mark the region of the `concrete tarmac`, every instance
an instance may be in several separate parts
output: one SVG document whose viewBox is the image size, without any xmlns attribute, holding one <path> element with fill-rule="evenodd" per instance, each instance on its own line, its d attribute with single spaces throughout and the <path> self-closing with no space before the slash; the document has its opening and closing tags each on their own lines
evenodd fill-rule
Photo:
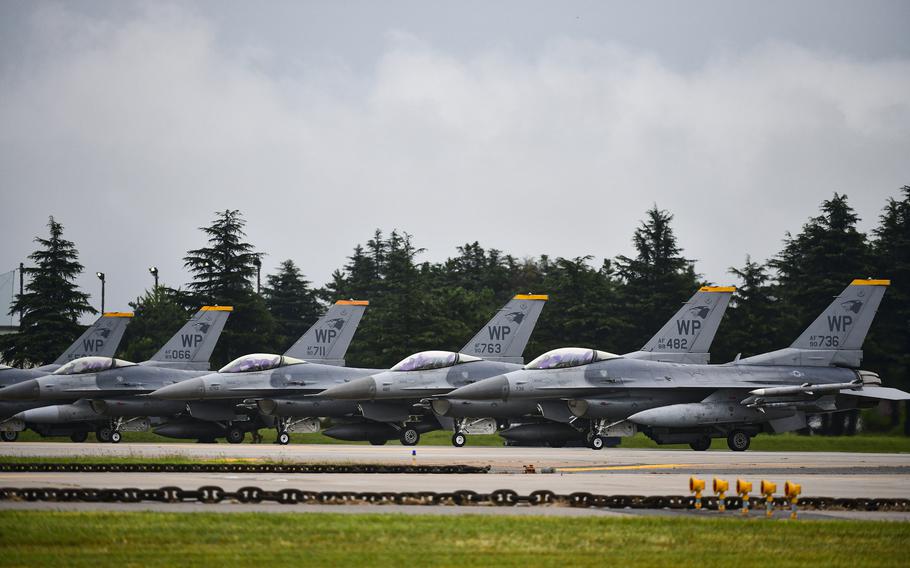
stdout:
<svg viewBox="0 0 910 568">
<path fill-rule="evenodd" d="M 0 486 L 33 487 L 159 488 L 166 485 L 194 489 L 204 485 L 216 485 L 232 491 L 247 485 L 271 490 L 293 488 L 314 491 L 451 491 L 467 489 L 482 493 L 507 488 L 523 494 L 542 489 L 566 494 L 578 491 L 607 494 L 662 495 L 686 495 L 689 475 L 696 475 L 710 481 L 712 476 L 724 477 L 733 486 L 737 477 L 754 482 L 756 488 L 761 479 L 773 480 L 781 491 L 785 480 L 801 484 L 805 496 L 887 498 L 910 498 L 910 455 L 806 452 L 745 452 L 625 449 L 594 450 L 574 448 L 555 449 L 549 448 L 415 446 L 311 445 L 101 444 L 39 443 L 0 443 L 0 463 L 5 456 L 26 457 L 128 457 L 261 460 L 315 463 L 451 464 L 492 465 L 490 474 L 256 474 L 218 473 L 0 473 Z M 0 509 L 66 507 L 116 509 L 141 505 L 103 504 L 58 504 L 0 503 Z M 415 507 L 389 506 L 343 506 L 307 505 L 293 511 L 315 511 L 314 507 L 337 512 L 357 509 L 408 512 Z M 488 508 L 478 507 L 416 507 L 420 512 L 475 513 Z M 551 514 L 602 514 L 606 511 L 570 513 L 543 511 L 555 508 L 492 508 L 491 510 Z M 858 513 L 811 513 L 812 518 L 857 518 Z M 194 505 L 202 510 L 228 511 L 243 505 Z M 873 518 L 910 520 L 910 514 L 871 513 Z M 263 510 L 287 511 L 286 505 L 260 504 Z M 534 465 L 535 474 L 522 473 L 527 465 Z M 144 504 L 140 507 L 158 507 L 164 504 Z M 181 510 L 189 504 L 175 504 Z"/>
<path fill-rule="evenodd" d="M 828 452 L 747 452 L 633 449 L 614 448 L 597 451 L 583 448 L 479 447 L 423 446 L 408 447 L 397 445 L 377 446 L 337 444 L 281 445 L 271 444 L 164 444 L 130 443 L 113 444 L 38 442 L 0 443 L 0 461 L 6 456 L 22 458 L 33 457 L 149 457 L 160 458 L 265 460 L 298 463 L 361 463 L 410 464 L 415 457 L 418 464 L 447 464 L 490 465 L 495 471 L 521 471 L 527 464 L 538 468 L 569 468 L 573 471 L 621 471 L 625 468 L 687 472 L 720 472 L 741 473 L 784 472 L 841 473 L 847 475 L 857 472 L 910 475 L 910 454 L 875 454 Z"/>
</svg>

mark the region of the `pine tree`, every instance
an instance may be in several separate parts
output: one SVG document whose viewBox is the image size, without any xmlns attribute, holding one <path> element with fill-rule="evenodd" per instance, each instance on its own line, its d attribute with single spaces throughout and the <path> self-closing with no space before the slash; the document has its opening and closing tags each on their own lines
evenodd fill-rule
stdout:
<svg viewBox="0 0 910 568">
<path fill-rule="evenodd" d="M 191 315 L 191 312 L 184 307 L 185 300 L 181 291 L 159 286 L 133 301 L 130 305 L 134 312 L 134 317 L 125 331 L 121 355 L 124 359 L 135 362 L 148 360 L 152 356 L 181 328 Z"/>
<path fill-rule="evenodd" d="M 712 349 L 712 361 L 721 362 L 732 360 L 738 353 L 744 357 L 767 352 L 787 346 L 782 344 L 776 326 L 779 319 L 778 303 L 766 266 L 752 261 L 748 255 L 745 264 L 742 268 L 731 267 L 728 271 L 740 280 L 725 317 L 723 332 L 719 334 Z"/>
<path fill-rule="evenodd" d="M 2 345 L 3 360 L 13 365 L 22 366 L 42 365 L 52 361 L 76 339 L 83 329 L 79 322 L 81 315 L 98 313 L 88 302 L 88 295 L 78 290 L 75 281 L 84 268 L 78 261 L 78 253 L 74 243 L 63 238 L 63 226 L 50 216 L 48 224 L 50 235 L 47 239 L 36 236 L 35 240 L 41 247 L 29 256 L 36 266 L 27 269 L 29 281 L 23 294 L 17 296 L 9 311 L 10 315 L 21 313 L 20 332 L 3 338 Z"/>
<path fill-rule="evenodd" d="M 243 229 L 246 223 L 239 210 L 226 210 L 217 213 L 214 222 L 209 226 L 200 228 L 208 237 L 208 246 L 188 251 L 183 263 L 193 275 L 193 281 L 187 285 L 197 305 L 231 305 L 234 310 L 216 347 L 212 357 L 213 366 L 223 364 L 239 356 L 253 352 L 273 351 L 275 323 L 262 297 L 253 290 L 251 280 L 256 274 L 256 266 L 262 255 L 254 251 L 254 246 L 244 241 L 245 235 Z"/>
<path fill-rule="evenodd" d="M 781 300 L 781 316 L 778 320 L 777 332 L 785 343 L 796 338 L 849 282 L 868 275 L 871 264 L 871 250 L 865 234 L 856 230 L 858 217 L 848 203 L 846 195 L 835 194 L 832 199 L 823 201 L 820 215 L 811 219 L 804 225 L 801 233 L 794 237 L 788 235 L 784 249 L 768 264 L 778 272 L 776 294 Z M 858 410 L 843 413 L 822 415 L 823 422 L 822 433 L 835 435 L 855 433 Z"/>
<path fill-rule="evenodd" d="M 903 197 L 900 201 L 890 197 L 880 218 L 879 224 L 873 231 L 874 238 L 873 245 L 875 273 L 871 276 L 890 279 L 891 285 L 886 293 L 864 349 L 864 366 L 879 372 L 886 380 L 888 385 L 906 390 L 910 389 L 910 186 L 901 187 Z M 904 422 L 905 434 L 910 435 L 910 419 Z M 895 423 L 900 418 L 896 411 L 893 415 Z M 910 402 L 906 406 L 910 417 Z"/>
<path fill-rule="evenodd" d="M 599 269 L 591 266 L 589 256 L 570 259 L 558 258 L 552 261 L 544 255 L 539 265 L 544 281 L 538 290 L 551 296 L 526 350 L 526 361 L 550 349 L 569 346 L 589 347 L 610 351 L 617 351 L 616 345 L 628 327 L 622 317 L 623 310 L 619 307 L 618 284 L 614 276 L 611 261 L 605 260 Z"/>
<path fill-rule="evenodd" d="M 275 320 L 279 345 L 290 347 L 319 317 L 324 310 L 317 299 L 315 291 L 310 288 L 310 282 L 305 279 L 299 269 L 292 260 L 286 260 L 281 263 L 278 273 L 267 276 L 267 285 L 263 292 L 267 307 Z"/>
<path fill-rule="evenodd" d="M 832 199 L 823 201 L 821 205 L 821 215 L 809 219 L 796 237 L 787 234 L 784 249 L 767 264 L 777 272 L 777 293 L 781 300 L 781 318 L 776 326 L 783 342 L 788 343 L 796 338 L 849 282 L 856 278 L 862 278 L 868 275 L 871 263 L 870 248 L 865 235 L 857 231 L 856 226 L 859 219 L 848 203 L 847 196 L 835 193 Z"/>
<path fill-rule="evenodd" d="M 624 284 L 622 290 L 629 329 L 616 347 L 621 353 L 640 348 L 695 291 L 698 286 L 698 280 L 691 261 L 684 258 L 670 224 L 674 216 L 667 211 L 658 209 L 655 204 L 646 214 L 646 218 L 633 235 L 633 243 L 637 253 L 635 259 L 620 255 L 616 259 L 617 272 Z"/>
</svg>

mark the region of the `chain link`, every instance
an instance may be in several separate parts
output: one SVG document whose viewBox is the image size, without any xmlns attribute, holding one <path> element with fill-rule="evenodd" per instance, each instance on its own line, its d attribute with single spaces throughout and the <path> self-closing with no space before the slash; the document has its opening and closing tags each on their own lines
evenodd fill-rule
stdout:
<svg viewBox="0 0 910 568">
<path fill-rule="evenodd" d="M 630 509 L 694 509 L 695 499 L 690 496 L 600 495 L 581 491 L 562 496 L 548 490 L 535 491 L 526 496 L 509 489 L 498 489 L 487 494 L 466 490 L 450 492 L 391 492 L 311 491 L 289 488 L 271 491 L 254 486 L 242 487 L 235 491 L 227 491 L 218 486 L 209 485 L 190 490 L 169 486 L 153 489 L 125 488 L 86 488 L 82 489 L 49 487 L 35 488 L 0 487 L 0 501 L 17 501 L 135 503 L 147 501 L 164 503 L 191 502 L 214 504 L 223 502 L 248 503 L 276 502 L 282 504 L 372 504 L 473 506 L 515 506 L 521 504 L 532 506 L 551 505 L 583 508 Z M 838 510 L 910 512 L 910 499 L 801 497 L 798 502 L 799 510 Z M 733 510 L 741 508 L 742 498 L 728 496 L 725 508 Z M 702 498 L 703 509 L 717 510 L 717 499 L 713 497 Z M 786 498 L 777 496 L 774 500 L 775 508 L 786 509 L 790 504 Z"/>
</svg>

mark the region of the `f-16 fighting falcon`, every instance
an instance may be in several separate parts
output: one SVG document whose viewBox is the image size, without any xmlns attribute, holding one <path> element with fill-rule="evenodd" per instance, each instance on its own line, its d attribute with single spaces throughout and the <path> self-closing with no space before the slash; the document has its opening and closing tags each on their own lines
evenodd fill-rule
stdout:
<svg viewBox="0 0 910 568">
<path fill-rule="evenodd" d="M 104 314 L 91 326 L 51 364 L 31 369 L 21 369 L 0 365 L 0 389 L 28 380 L 44 376 L 58 369 L 63 365 L 77 358 L 93 356 L 102 357 L 113 357 L 121 341 L 128 323 L 133 316 L 132 312 L 109 312 Z M 18 437 L 17 423 L 8 419 L 19 412 L 39 406 L 41 403 L 29 402 L 10 402 L 0 401 L 0 438 L 4 441 L 15 441 Z"/>
<path fill-rule="evenodd" d="M 453 430 L 452 444 L 463 447 L 467 434 L 491 434 L 508 425 L 509 420 L 516 419 L 526 423 L 531 415 L 532 424 L 522 424 L 501 432 L 507 440 L 512 433 L 524 440 L 545 441 L 553 444 L 584 436 L 573 426 L 566 425 L 576 419 L 559 400 L 478 401 L 438 399 L 431 402 L 438 420 L 449 430 Z M 695 293 L 661 329 L 658 333 L 639 350 L 626 355 L 633 358 L 686 362 L 708 362 L 708 351 L 734 289 L 729 287 L 715 287 L 705 286 Z M 424 370 L 419 376 L 413 371 L 395 371 L 361 379 L 329 390 L 320 395 L 331 398 L 368 401 L 382 401 L 387 407 L 393 399 L 421 399 L 445 394 L 463 385 L 493 375 L 462 377 L 459 381 L 459 366 L 433 371 Z M 518 370 L 520 366 L 515 365 L 511 370 Z"/>
<path fill-rule="evenodd" d="M 43 436 L 69 435 L 73 441 L 80 442 L 85 440 L 89 431 L 94 429 L 98 441 L 119 443 L 122 431 L 140 431 L 148 428 L 148 420 L 108 419 L 93 406 L 96 401 L 125 400 L 134 395 L 148 393 L 164 385 L 205 374 L 209 358 L 231 312 L 232 307 L 216 306 L 204 306 L 149 360 L 138 364 L 109 357 L 85 357 L 73 360 L 48 375 L 28 380 L 0 390 L 0 400 L 13 401 L 36 401 L 43 404 L 57 403 L 25 410 L 15 415 L 10 421 L 18 431 L 28 426 Z"/>
<path fill-rule="evenodd" d="M 854 280 L 789 348 L 734 361 L 724 365 L 690 365 L 634 359 L 592 349 L 564 348 L 545 353 L 518 371 L 489 379 L 452 391 L 447 397 L 453 399 L 510 401 L 532 399 L 564 400 L 574 416 L 590 419 L 589 444 L 595 448 L 603 447 L 603 436 L 629 436 L 639 430 L 660 444 L 687 443 L 695 450 L 706 450 L 714 437 L 726 437 L 728 445 L 734 452 L 748 449 L 752 437 L 762 432 L 785 432 L 807 427 L 806 415 L 872 406 L 881 400 L 909 400 L 910 393 L 881 386 L 881 379 L 873 372 L 859 370 L 862 344 L 886 289 L 889 280 Z"/>
<path fill-rule="evenodd" d="M 294 391 L 309 384 L 303 377 L 289 372 L 300 370 L 299 364 L 306 362 L 305 369 L 317 373 L 321 370 L 329 375 L 367 372 L 343 368 L 345 355 L 369 302 L 357 300 L 341 300 L 332 305 L 322 317 L 314 323 L 284 355 L 253 354 L 240 357 L 213 374 L 162 388 L 143 400 L 144 404 L 158 408 L 157 416 L 168 418 L 153 430 L 159 435 L 177 438 L 191 438 L 208 441 L 223 437 L 231 443 L 241 443 L 249 431 L 257 440 L 259 428 L 274 425 L 274 418 L 260 415 L 255 402 L 244 402 L 255 397 L 251 394 L 264 390 L 269 393 Z M 106 412 L 121 413 L 128 410 L 114 404 L 106 404 Z"/>
<path fill-rule="evenodd" d="M 275 417 L 279 444 L 289 443 L 289 432 L 318 432 L 321 427 L 318 417 L 349 418 L 351 422 L 334 426 L 324 433 L 343 439 L 367 440 L 375 444 L 382 444 L 397 437 L 407 444 L 417 444 L 420 433 L 441 428 L 439 421 L 430 413 L 424 412 L 412 420 L 411 404 L 359 404 L 355 401 L 306 396 L 320 393 L 331 387 L 350 384 L 353 380 L 382 373 L 384 369 L 343 369 L 275 355 L 251 355 L 231 363 L 218 373 L 152 392 L 152 397 L 180 401 L 191 400 L 258 399 L 258 408 L 264 415 Z M 477 362 L 473 367 L 483 377 L 499 374 L 520 366 L 496 361 L 518 361 L 540 313 L 546 296 L 519 295 L 514 298 L 458 353 L 443 353 L 443 364 L 452 359 L 456 363 Z M 432 365 L 428 360 L 438 361 L 438 352 L 426 352 L 407 359 L 398 365 Z M 488 361 L 481 360 L 480 355 L 493 359 Z"/>
<path fill-rule="evenodd" d="M 478 423 L 490 423 L 496 418 L 500 425 L 509 427 L 500 432 L 501 436 L 513 443 L 546 443 L 552 446 L 558 446 L 570 442 L 584 442 L 589 422 L 572 414 L 561 400 L 527 398 L 509 401 L 478 401 L 447 399 L 435 399 L 431 403 L 436 414 L 454 419 L 453 445 L 460 446 L 465 443 L 465 435 L 476 433 Z M 729 287 L 706 286 L 700 288 L 664 325 L 640 350 L 625 354 L 625 358 L 692 364 L 708 364 L 710 348 L 735 288 Z M 605 439 L 598 439 L 595 444 L 603 444 Z"/>
<path fill-rule="evenodd" d="M 458 353 L 446 351 L 425 351 L 407 357 L 387 371 L 332 387 L 319 394 L 318 399 L 335 399 L 337 403 L 358 408 L 363 419 L 336 425 L 324 432 L 328 436 L 345 440 L 368 440 L 377 444 L 398 437 L 403 445 L 414 445 L 418 443 L 420 434 L 442 428 L 453 430 L 452 420 L 433 416 L 426 405 L 418 405 L 421 400 L 485 378 L 520 369 L 523 361 L 522 355 L 548 297 L 544 295 L 515 295 Z M 269 407 L 270 401 L 260 401 L 260 407 Z M 497 425 L 493 422 L 492 427 L 494 432 Z"/>
</svg>

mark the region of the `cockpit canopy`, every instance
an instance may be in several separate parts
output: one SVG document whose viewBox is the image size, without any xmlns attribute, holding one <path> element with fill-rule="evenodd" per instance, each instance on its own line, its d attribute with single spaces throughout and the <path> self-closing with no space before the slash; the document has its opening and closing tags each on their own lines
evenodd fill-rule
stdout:
<svg viewBox="0 0 910 568">
<path fill-rule="evenodd" d="M 418 371 L 435 369 L 449 367 L 462 363 L 477 361 L 481 360 L 480 358 L 464 354 L 446 351 L 426 351 L 414 354 L 406 358 L 391 368 L 391 371 Z"/>
<path fill-rule="evenodd" d="M 63 365 L 52 374 L 57 375 L 71 375 L 102 372 L 110 369 L 126 367 L 135 365 L 135 363 L 115 358 L 95 356 L 89 356 L 75 359 Z"/>
<path fill-rule="evenodd" d="M 251 354 L 237 358 L 220 369 L 218 373 L 239 373 L 269 370 L 290 365 L 301 364 L 305 363 L 305 361 L 291 357 L 274 354 Z"/>
<path fill-rule="evenodd" d="M 585 365 L 618 357 L 617 355 L 603 351 L 584 348 L 578 348 L 570 347 L 552 350 L 538 357 L 526 365 L 524 368 L 530 370 L 538 370 L 567 368 Z"/>
</svg>

